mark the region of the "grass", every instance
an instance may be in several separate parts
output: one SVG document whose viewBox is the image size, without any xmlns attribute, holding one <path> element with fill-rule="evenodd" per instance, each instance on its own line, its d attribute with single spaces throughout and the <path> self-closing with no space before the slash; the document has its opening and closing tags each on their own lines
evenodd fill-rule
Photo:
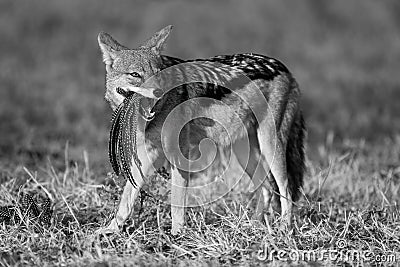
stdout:
<svg viewBox="0 0 400 267">
<path fill-rule="evenodd" d="M 1 263 L 5 265 L 77 265 L 108 266 L 131 265 L 181 265 L 210 266 L 235 264 L 247 266 L 266 263 L 282 266 L 298 264 L 305 261 L 278 261 L 276 253 L 274 259 L 259 260 L 262 251 L 282 250 L 288 253 L 292 251 L 320 253 L 325 250 L 372 252 L 366 256 L 378 255 L 399 258 L 400 244 L 400 212 L 398 204 L 400 169 L 399 161 L 400 138 L 394 143 L 388 143 L 377 148 L 365 144 L 347 142 L 340 151 L 332 149 L 327 151 L 328 144 L 320 148 L 320 163 L 310 163 L 303 198 L 297 205 L 293 230 L 289 233 L 279 231 L 279 223 L 270 219 L 270 228 L 252 219 L 253 205 L 248 205 L 249 195 L 241 186 L 235 187 L 229 195 L 209 205 L 188 209 L 187 224 L 183 233 L 177 236 L 170 236 L 171 223 L 168 202 L 168 191 L 159 190 L 166 187 L 169 174 L 163 173 L 154 175 L 141 198 L 136 203 L 136 212 L 120 234 L 98 237 L 93 232 L 111 218 L 115 210 L 122 187 L 121 181 L 114 182 L 112 177 L 102 177 L 104 182 L 100 184 L 94 175 L 86 158 L 87 165 L 66 165 L 63 171 L 56 171 L 51 164 L 35 173 L 28 169 L 16 170 L 16 175 L 0 186 L 0 204 L 15 203 L 19 192 L 34 192 L 44 195 L 48 192 L 54 203 L 53 221 L 50 228 L 42 229 L 42 234 L 36 230 L 33 223 L 26 220 L 20 225 L 1 225 L 0 238 Z M 345 258 L 335 261 L 327 259 L 315 262 L 325 263 L 346 262 Z"/>
<path fill-rule="evenodd" d="M 39 265 L 43 266 L 64 265 L 114 266 L 125 265 L 240 265 L 249 266 L 261 264 L 284 265 L 330 264 L 329 260 L 322 262 L 300 262 L 273 260 L 258 260 L 260 248 L 291 251 L 319 251 L 339 248 L 345 240 L 345 250 L 371 251 L 377 255 L 395 255 L 399 261 L 399 245 L 400 121 L 399 97 L 400 39 L 399 1 L 393 0 L 379 1 L 367 0 L 318 2 L 314 0 L 292 1 L 215 2 L 173 1 L 112 1 L 89 0 L 20 1 L 10 0 L 0 2 L 0 85 L 0 206 L 15 204 L 21 192 L 30 192 L 40 199 L 47 194 L 53 199 L 53 223 L 49 229 L 38 228 L 34 221 L 24 220 L 21 225 L 0 225 L 0 265 Z M 93 232 L 110 220 L 116 208 L 123 183 L 106 175 L 110 169 L 106 154 L 110 111 L 104 100 L 104 69 L 96 40 L 99 31 L 104 30 L 128 46 L 137 46 L 155 31 L 169 24 L 175 26 L 164 53 L 184 58 L 192 58 L 243 52 L 255 52 L 272 56 L 282 60 L 294 74 L 302 89 L 304 110 L 309 131 L 307 172 L 303 198 L 297 203 L 293 232 L 279 232 L 277 223 L 270 217 L 270 228 L 252 219 L 254 202 L 244 186 L 235 187 L 227 196 L 204 207 L 189 209 L 185 233 L 175 238 L 169 234 L 171 225 L 169 212 L 167 174 L 154 175 L 146 196 L 137 205 L 137 211 L 122 233 L 100 238 L 94 237 Z M 239 185 L 248 183 L 245 178 Z"/>
</svg>

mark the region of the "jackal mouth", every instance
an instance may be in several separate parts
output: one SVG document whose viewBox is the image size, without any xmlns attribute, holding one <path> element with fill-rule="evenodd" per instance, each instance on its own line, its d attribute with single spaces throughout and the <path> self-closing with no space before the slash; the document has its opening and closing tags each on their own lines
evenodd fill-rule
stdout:
<svg viewBox="0 0 400 267">
<path fill-rule="evenodd" d="M 151 121 L 153 118 L 154 120 L 155 112 L 152 111 L 152 107 L 151 102 L 152 99 L 146 98 L 148 97 L 143 97 L 138 111 L 142 118 L 147 121 Z M 116 89 L 117 93 L 118 93 L 126 98 L 135 94 L 139 94 L 132 91 L 125 90 L 120 87 L 119 87 Z"/>
<path fill-rule="evenodd" d="M 134 94 L 135 92 L 122 89 L 121 87 L 117 87 L 116 89 L 117 93 L 125 97 L 125 98 L 130 96 Z"/>
<path fill-rule="evenodd" d="M 153 120 L 155 116 L 155 112 L 153 112 L 151 106 L 147 106 L 147 107 L 140 106 L 139 111 L 140 115 L 142 116 L 144 120 L 149 121 Z"/>
</svg>

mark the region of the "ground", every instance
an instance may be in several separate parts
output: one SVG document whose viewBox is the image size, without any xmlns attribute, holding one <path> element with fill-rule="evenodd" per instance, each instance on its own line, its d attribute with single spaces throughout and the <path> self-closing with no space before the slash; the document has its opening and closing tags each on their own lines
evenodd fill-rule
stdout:
<svg viewBox="0 0 400 267">
<path fill-rule="evenodd" d="M 400 68 L 399 5 L 398 1 L 333 1 L 322 4 L 318 1 L 256 1 L 252 4 L 235 2 L 153 2 L 61 1 L 3 1 L 0 5 L 0 84 L 0 206 L 16 204 L 20 193 L 33 193 L 36 199 L 50 194 L 53 204 L 53 220 L 51 226 L 44 229 L 25 219 L 21 225 L 0 224 L 0 265 L 82 265 L 97 266 L 142 265 L 255 265 L 259 264 L 290 265 L 326 264 L 347 260 L 330 258 L 309 261 L 285 261 L 288 255 L 322 256 L 324 251 L 354 252 L 367 258 L 364 262 L 393 260 L 392 255 L 400 262 L 400 218 L 399 206 L 400 170 L 400 105 L 400 80 L 398 74 Z M 96 39 L 98 32 L 107 31 L 123 43 L 133 47 L 169 23 L 175 26 L 164 53 L 185 58 L 192 58 L 243 52 L 255 52 L 275 57 L 283 61 L 295 75 L 302 89 L 304 110 L 309 131 L 307 146 L 307 169 L 303 196 L 297 204 L 293 230 L 282 232 L 272 220 L 268 227 L 252 219 L 254 201 L 249 201 L 253 196 L 238 186 L 227 196 L 209 205 L 189 210 L 185 231 L 177 237 L 170 236 L 170 216 L 166 200 L 168 192 L 161 190 L 168 179 L 168 174 L 154 175 L 150 186 L 137 204 L 139 210 L 124 228 L 122 233 L 100 238 L 92 234 L 110 219 L 116 207 L 123 182 L 106 174 L 112 170 L 107 160 L 107 138 L 111 112 L 104 100 L 104 69 Z M 266 252 L 274 257 L 262 258 Z"/>
</svg>

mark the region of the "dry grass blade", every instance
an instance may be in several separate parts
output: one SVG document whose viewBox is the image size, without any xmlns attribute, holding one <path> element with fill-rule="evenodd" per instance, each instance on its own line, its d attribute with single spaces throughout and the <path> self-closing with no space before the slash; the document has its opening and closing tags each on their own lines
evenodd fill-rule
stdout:
<svg viewBox="0 0 400 267">
<path fill-rule="evenodd" d="M 62 199 L 66 205 L 70 213 L 74 219 L 78 226 L 80 226 L 80 224 L 72 209 L 66 200 L 65 197 L 61 194 Z"/>
<path fill-rule="evenodd" d="M 42 184 L 38 182 L 34 175 L 25 167 L 23 167 L 23 169 L 36 184 L 44 191 L 49 199 L 53 201 L 54 199 L 50 193 Z"/>
</svg>

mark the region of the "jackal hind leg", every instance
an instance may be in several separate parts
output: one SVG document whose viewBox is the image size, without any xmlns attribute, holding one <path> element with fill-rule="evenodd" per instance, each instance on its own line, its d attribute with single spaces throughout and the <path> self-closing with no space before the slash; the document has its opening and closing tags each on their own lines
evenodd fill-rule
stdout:
<svg viewBox="0 0 400 267">
<path fill-rule="evenodd" d="M 145 182 L 142 177 L 136 165 L 132 158 L 131 168 L 132 174 L 137 185 L 135 188 L 129 181 L 127 181 L 123 191 L 117 211 L 114 217 L 106 227 L 98 229 L 96 232 L 98 234 L 106 234 L 110 233 L 119 232 L 121 227 L 132 213 L 134 209 L 134 204 L 136 199 L 139 194 L 141 188 Z M 138 156 L 142 164 L 141 168 L 144 175 L 146 177 L 154 172 L 163 162 L 160 156 L 158 151 L 154 150 L 148 151 L 143 144 L 137 148 Z"/>
<path fill-rule="evenodd" d="M 259 124 L 257 135 L 262 155 L 266 159 L 262 161 L 264 169 L 270 171 L 279 191 L 281 212 L 281 218 L 284 223 L 289 226 L 291 225 L 293 200 L 289 188 L 286 161 L 286 141 L 276 129 L 275 122 L 271 119 L 266 119 Z"/>
<path fill-rule="evenodd" d="M 253 216 L 263 222 L 266 209 L 271 215 L 275 212 L 280 212 L 280 201 L 275 192 L 279 191 L 276 183 L 273 179 L 271 173 L 267 174 L 263 166 L 263 158 L 260 150 L 256 134 L 252 132 L 248 134 L 249 142 L 249 146 L 248 153 L 243 151 L 243 145 L 239 142 L 235 143 L 234 148 L 236 157 L 240 165 L 247 174 L 252 180 L 255 189 L 256 209 Z"/>
</svg>

